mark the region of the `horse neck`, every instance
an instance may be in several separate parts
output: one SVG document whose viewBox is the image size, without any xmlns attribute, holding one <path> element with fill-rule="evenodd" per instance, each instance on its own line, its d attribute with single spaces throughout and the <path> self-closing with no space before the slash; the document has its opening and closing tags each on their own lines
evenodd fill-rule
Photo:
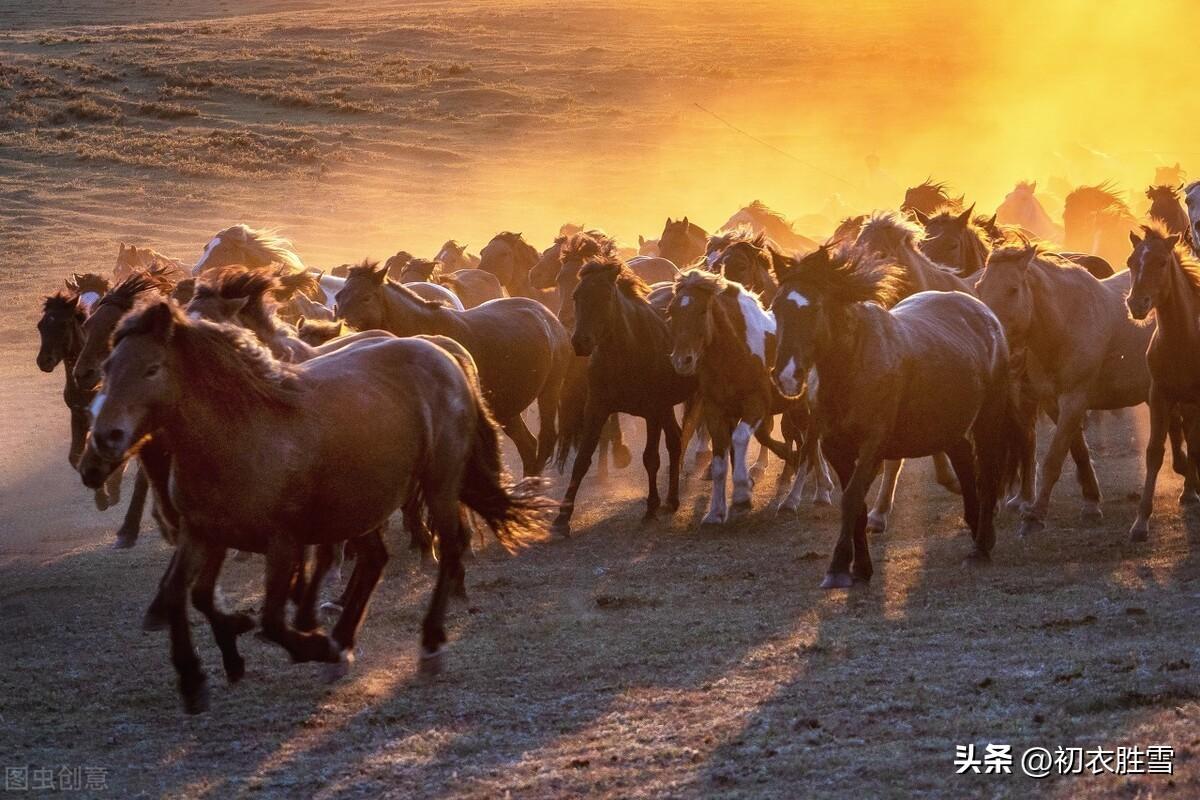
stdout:
<svg viewBox="0 0 1200 800">
<path fill-rule="evenodd" d="M 970 275 L 975 273 L 984 268 L 990 253 L 991 249 L 979 234 L 968 228 L 962 232 L 963 239 L 962 246 L 970 255 L 964 265 L 963 274 Z"/>
<path fill-rule="evenodd" d="M 1189 360 L 1194 359 L 1194 354 L 1200 346 L 1200 326 L 1197 321 L 1197 302 L 1192 286 L 1176 256 L 1170 271 L 1170 294 L 1167 302 L 1157 305 L 1155 311 L 1157 325 L 1155 338 L 1168 347 L 1177 348 L 1186 353 Z"/>
<path fill-rule="evenodd" d="M 815 353 L 814 366 L 818 380 L 817 403 L 828 411 L 834 410 L 855 394 L 853 387 L 855 380 L 864 377 L 855 361 L 856 355 L 860 348 L 860 335 L 865 323 L 872 314 L 882 314 L 890 320 L 888 312 L 870 303 L 854 303 L 839 308 L 835 307 L 826 311 L 826 324 L 829 335 Z"/>
<path fill-rule="evenodd" d="M 639 306 L 643 306 L 653 314 L 657 315 L 644 300 L 640 301 L 625 294 L 620 288 L 615 288 L 617 303 L 615 307 L 617 312 L 613 317 L 612 327 L 603 340 L 597 342 L 597 349 L 610 353 L 619 358 L 621 354 L 641 352 L 648 344 L 638 334 L 638 320 L 643 311 Z"/>
<path fill-rule="evenodd" d="M 400 335 L 411 335 L 415 333 L 437 334 L 443 332 L 439 326 L 439 320 L 434 309 L 429 308 L 424 302 L 408 290 L 395 287 L 388 283 L 384 283 L 385 313 L 385 325 L 387 329 Z"/>
<path fill-rule="evenodd" d="M 1057 362 L 1057 354 L 1063 346 L 1069 346 L 1072 336 L 1060 305 L 1063 299 L 1056 294 L 1052 268 L 1035 259 L 1028 268 L 1027 280 L 1032 298 L 1033 309 L 1030 318 L 1030 327 L 1026 335 L 1026 345 L 1043 363 L 1052 364 Z"/>
<path fill-rule="evenodd" d="M 930 286 L 933 271 L 939 268 L 914 245 L 905 241 L 900 244 L 898 261 L 905 267 L 913 293 L 927 290 Z"/>
<path fill-rule="evenodd" d="M 723 291 L 712 299 L 709 312 L 712 323 L 712 339 L 705 347 L 705 356 L 701 361 L 700 367 L 718 379 L 732 377 L 730 371 L 754 359 L 747 342 L 745 332 L 751 323 L 742 314 L 740 303 L 740 294 L 726 295 Z M 738 330 L 734 315 L 742 322 L 742 331 Z"/>
</svg>

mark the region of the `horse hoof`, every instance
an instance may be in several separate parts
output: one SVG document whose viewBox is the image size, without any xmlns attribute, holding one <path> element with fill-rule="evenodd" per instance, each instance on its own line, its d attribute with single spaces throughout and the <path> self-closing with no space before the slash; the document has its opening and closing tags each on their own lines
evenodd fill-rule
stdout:
<svg viewBox="0 0 1200 800">
<path fill-rule="evenodd" d="M 737 516 L 748 514 L 752 509 L 752 502 L 749 498 L 745 500 L 736 500 L 732 503 L 731 510 L 732 515 Z"/>
<path fill-rule="evenodd" d="M 825 589 L 850 588 L 855 582 L 849 573 L 827 573 L 820 585 L 820 588 Z"/>
<path fill-rule="evenodd" d="M 98 511 L 106 511 L 110 506 L 107 494 L 103 489 L 94 491 L 94 504 Z"/>
<path fill-rule="evenodd" d="M 867 533 L 882 533 L 886 531 L 887 525 L 887 520 L 886 516 L 878 515 L 869 512 L 867 523 L 865 529 Z"/>
<path fill-rule="evenodd" d="M 168 626 L 168 621 L 163 611 L 152 606 L 145 612 L 142 623 L 142 630 L 148 632 L 154 632 L 166 630 Z"/>
<path fill-rule="evenodd" d="M 559 519 L 554 522 L 550 528 L 551 535 L 555 537 L 566 538 L 570 538 L 571 533 L 569 520 Z"/>
<path fill-rule="evenodd" d="M 813 501 L 816 506 L 832 506 L 832 496 L 829 491 L 821 490 L 815 496 Z"/>
<path fill-rule="evenodd" d="M 321 603 L 319 609 L 322 613 L 330 615 L 340 615 L 344 610 L 342 605 L 333 601 L 328 601 Z"/>
<path fill-rule="evenodd" d="M 1018 537 L 1024 538 L 1041 533 L 1045 530 L 1045 523 L 1039 519 L 1033 518 L 1027 518 L 1022 521 L 1018 531 Z"/>
<path fill-rule="evenodd" d="M 207 683 L 207 679 L 202 676 L 200 682 L 193 690 L 184 693 L 183 698 L 183 702 L 185 713 L 192 715 L 203 713 L 208 711 L 210 706 L 210 697 Z"/>
<path fill-rule="evenodd" d="M 787 516 L 794 517 L 798 515 L 798 506 L 790 504 L 785 501 L 776 506 L 775 517 L 783 517 Z"/>
<path fill-rule="evenodd" d="M 629 466 L 632 460 L 631 452 L 628 447 L 621 445 L 612 446 L 611 453 L 612 463 L 615 468 L 620 469 L 624 469 Z"/>
<path fill-rule="evenodd" d="M 354 656 L 353 651 L 347 650 L 342 650 L 339 654 L 338 661 L 327 662 L 322 665 L 322 679 L 324 683 L 329 684 L 335 683 L 348 675 L 354 662 Z"/>
<path fill-rule="evenodd" d="M 234 555 L 233 560 L 239 562 L 243 562 L 248 561 L 252 558 L 253 554 L 247 551 L 237 550 Z"/>
<path fill-rule="evenodd" d="M 232 685 L 237 683 L 244 677 L 245 671 L 245 663 L 243 658 L 238 656 L 229 660 L 224 665 L 227 682 Z"/>
<path fill-rule="evenodd" d="M 991 562 L 990 555 L 982 550 L 975 549 L 963 559 L 963 567 L 969 568 L 989 566 Z"/>
<path fill-rule="evenodd" d="M 442 671 L 443 663 L 443 650 L 440 649 L 433 652 L 426 652 L 422 650 L 419 661 L 419 674 L 430 677 L 438 675 Z"/>
<path fill-rule="evenodd" d="M 1179 505 L 1186 507 L 1200 505 L 1200 494 L 1194 489 L 1185 489 L 1179 498 Z"/>
<path fill-rule="evenodd" d="M 1089 505 L 1082 508 L 1080 514 L 1080 518 L 1081 522 L 1087 525 L 1093 525 L 1100 524 L 1103 520 L 1103 513 L 1099 505 Z"/>
<path fill-rule="evenodd" d="M 119 532 L 116 539 L 112 545 L 112 549 L 120 550 L 133 548 L 136 544 L 137 540 L 137 535 L 135 534 L 131 536 L 127 534 L 123 534 Z"/>
<path fill-rule="evenodd" d="M 1130 530 L 1130 542 L 1140 543 L 1148 541 L 1148 536 L 1149 532 L 1148 527 L 1136 524 Z"/>
<path fill-rule="evenodd" d="M 726 521 L 726 515 L 715 511 L 710 511 L 703 519 L 701 523 L 701 527 L 714 527 L 724 525 Z"/>
</svg>

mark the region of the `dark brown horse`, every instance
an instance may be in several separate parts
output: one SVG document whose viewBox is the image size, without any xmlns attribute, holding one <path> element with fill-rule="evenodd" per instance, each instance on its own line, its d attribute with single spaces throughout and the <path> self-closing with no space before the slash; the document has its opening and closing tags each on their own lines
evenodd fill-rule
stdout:
<svg viewBox="0 0 1200 800">
<path fill-rule="evenodd" d="M 443 335 L 461 343 L 476 361 L 484 393 L 491 410 L 519 450 L 526 475 L 538 475 L 554 451 L 558 439 L 556 421 L 562 387 L 573 359 L 569 336 L 559 321 L 541 304 L 524 297 L 504 298 L 461 312 L 420 298 L 405 286 L 387 279 L 385 270 L 372 263 L 367 262 L 351 270 L 342 289 L 336 295 L 337 314 L 359 330 L 385 330 L 402 337 L 420 334 Z M 541 424 L 536 441 L 520 414 L 536 400 Z"/>
<path fill-rule="evenodd" d="M 934 262 L 954 268 L 961 277 L 970 277 L 985 267 L 993 243 L 991 235 L 972 221 L 973 207 L 960 213 L 944 210 L 927 217 L 918 216 L 925 229 L 925 236 L 919 242 L 920 249 Z"/>
<path fill-rule="evenodd" d="M 705 255 L 708 235 L 704 229 L 692 222 L 686 216 L 679 220 L 674 221 L 668 217 L 658 243 L 659 256 L 668 260 L 679 267 L 689 266 Z"/>
<path fill-rule="evenodd" d="M 906 190 L 905 197 L 900 209 L 903 213 L 914 214 L 919 213 L 929 217 L 943 209 L 955 212 L 962 211 L 964 203 L 964 196 L 952 197 L 947 190 L 948 184 L 944 182 L 934 182 L 930 177 L 923 182 Z"/>
<path fill-rule="evenodd" d="M 709 238 L 706 248 L 705 262 L 708 270 L 717 273 L 757 294 L 765 305 L 769 306 L 778 287 L 772 271 L 772 245 L 764 233 L 756 234 L 748 228 L 740 228 L 729 232 L 715 235 Z"/>
<path fill-rule="evenodd" d="M 530 284 L 529 272 L 538 261 L 541 254 L 518 233 L 505 231 L 498 234 L 481 250 L 478 268 L 495 276 L 512 298 L 523 297 L 542 300 L 542 294 Z"/>
<path fill-rule="evenodd" d="M 462 503 L 485 519 L 510 551 L 537 537 L 541 502 L 528 487 L 514 489 L 504 478 L 496 430 L 469 367 L 435 344 L 419 339 L 369 340 L 297 366 L 280 363 L 239 328 L 189 319 L 164 301 L 131 316 L 116 334 L 113 353 L 105 366 L 106 398 L 98 407 L 83 471 L 86 484 L 95 485 L 151 430 L 169 441 L 172 453 L 172 499 L 179 514 L 178 549 L 161 587 L 171 632 L 171 653 L 186 711 L 193 714 L 208 709 L 206 678 L 192 644 L 185 603 L 189 590 L 211 592 L 211 585 L 197 580 L 202 569 L 218 572 L 226 547 L 266 553 L 267 569 L 262 621 L 264 637 L 283 646 L 295 660 L 330 663 L 330 678 L 348 672 L 359 627 L 388 557 L 379 534 L 393 511 L 418 492 L 428 509 L 442 548 L 439 573 L 421 635 L 422 671 L 437 672 L 446 638 L 443 614 L 454 577 L 461 573 Z M 285 619 L 285 603 L 305 545 L 326 546 L 355 539 L 357 558 L 346 606 L 331 634 L 291 627 Z M 210 596 L 201 605 L 221 649 L 230 681 L 239 680 L 244 669 L 235 638 L 252 626 L 247 617 L 217 611 Z"/>
<path fill-rule="evenodd" d="M 579 271 L 579 284 L 574 293 L 576 320 L 572 342 L 577 355 L 589 357 L 585 419 L 572 468 L 570 481 L 552 530 L 561 535 L 569 535 L 571 518 L 580 484 L 586 475 L 606 420 L 614 413 L 625 413 L 646 419 L 646 446 L 642 457 L 648 478 L 647 521 L 654 517 L 661 503 L 657 483 L 660 433 L 664 434 L 669 458 L 667 508 L 674 512 L 679 504 L 680 431 L 673 406 L 688 399 L 695 391 L 695 379 L 680 377 L 670 364 L 671 336 L 664 318 L 644 299 L 649 288 L 616 257 L 604 256 L 586 262 Z"/>
<path fill-rule="evenodd" d="M 888 309 L 901 289 L 903 276 L 896 266 L 861 250 L 823 248 L 780 271 L 780 289 L 774 304 L 779 339 L 773 374 L 783 394 L 796 397 L 808 387 L 821 430 L 822 447 L 843 488 L 841 530 L 823 588 L 846 587 L 870 579 L 873 571 L 868 549 L 866 494 L 884 459 L 899 459 L 948 453 L 962 487 L 964 514 L 976 543 L 971 558 L 987 560 L 994 542 L 993 518 L 999 493 L 1016 467 L 1023 441 L 1010 372 L 1008 348 L 1001 323 L 978 299 L 959 292 L 921 292 Z"/>
<path fill-rule="evenodd" d="M 1126 303 L 1130 314 L 1135 320 L 1143 320 L 1154 310 L 1156 326 L 1147 354 L 1151 380 L 1149 393 L 1150 425 L 1145 457 L 1146 473 L 1136 519 L 1130 530 L 1133 541 L 1145 541 L 1148 537 L 1156 484 L 1173 415 L 1182 413 L 1188 450 L 1194 462 L 1200 450 L 1200 265 L 1178 234 L 1169 234 L 1159 226 L 1142 226 L 1142 237 L 1131 232 L 1130 240 L 1134 248 L 1128 260 L 1131 282 Z"/>
<path fill-rule="evenodd" d="M 1128 207 L 1114 187 L 1108 184 L 1079 187 L 1067 195 L 1063 211 L 1064 225 L 1064 244 L 1066 250 L 1100 256 L 1111 264 L 1125 263 L 1130 250 L 1127 235 L 1137 228 L 1136 222 Z"/>
<path fill-rule="evenodd" d="M 1178 188 L 1167 185 L 1155 185 L 1147 188 L 1146 195 L 1151 202 L 1148 214 L 1150 220 L 1159 224 L 1169 233 L 1181 236 L 1185 242 L 1191 242 L 1191 224 Z"/>
</svg>

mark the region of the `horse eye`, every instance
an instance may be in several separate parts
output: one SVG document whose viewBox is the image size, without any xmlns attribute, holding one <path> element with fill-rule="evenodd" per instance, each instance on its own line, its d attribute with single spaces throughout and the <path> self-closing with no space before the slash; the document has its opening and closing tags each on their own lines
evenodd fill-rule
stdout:
<svg viewBox="0 0 1200 800">
<path fill-rule="evenodd" d="M 155 364 L 147 368 L 145 373 L 145 377 L 151 378 L 157 375 L 161 369 L 161 365 Z"/>
</svg>

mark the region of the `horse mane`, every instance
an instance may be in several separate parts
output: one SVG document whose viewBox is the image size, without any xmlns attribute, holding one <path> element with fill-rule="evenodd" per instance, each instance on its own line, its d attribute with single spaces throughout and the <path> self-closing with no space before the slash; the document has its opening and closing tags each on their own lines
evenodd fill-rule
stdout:
<svg viewBox="0 0 1200 800">
<path fill-rule="evenodd" d="M 924 234 L 923 228 L 900 212 L 893 210 L 881 210 L 873 212 L 864 219 L 858 235 L 859 240 L 882 240 L 903 244 L 915 249 Z"/>
<path fill-rule="evenodd" d="M 540 257 L 540 252 L 526 241 L 521 232 L 503 231 L 494 236 L 493 240 L 500 240 L 505 242 L 515 249 L 524 253 L 535 264 Z"/>
<path fill-rule="evenodd" d="M 99 295 L 105 294 L 111 287 L 110 282 L 104 276 L 94 273 L 74 273 L 64 281 L 68 289 L 77 294 L 83 294 L 89 292 L 93 292 Z"/>
<path fill-rule="evenodd" d="M 1171 201 L 1178 201 L 1181 199 L 1177 188 L 1166 184 L 1150 185 L 1146 192 L 1147 198 L 1153 201 L 1159 199 Z"/>
<path fill-rule="evenodd" d="M 141 296 L 152 291 L 166 296 L 174 287 L 174 283 L 165 277 L 163 268 L 156 267 L 148 270 L 135 272 L 120 282 L 101 297 L 95 304 L 93 310 L 106 305 L 111 305 L 123 311 L 131 311 Z"/>
<path fill-rule="evenodd" d="M 720 273 L 715 273 L 702 268 L 693 268 L 682 272 L 675 282 L 675 290 L 677 295 L 680 291 L 695 290 L 710 293 L 714 295 L 729 291 L 750 296 L 761 303 L 759 295 L 736 281 L 730 280 Z"/>
<path fill-rule="evenodd" d="M 628 297 L 644 299 L 651 288 L 622 261 L 618 257 L 611 255 L 600 255 L 588 260 L 583 264 L 578 273 L 580 281 L 592 275 L 601 275 L 613 281 L 619 290 Z"/>
<path fill-rule="evenodd" d="M 192 374 L 203 377 L 187 388 L 195 394 L 209 393 L 221 397 L 221 412 L 237 412 L 238 405 L 227 401 L 232 398 L 254 399 L 278 407 L 291 408 L 297 405 L 302 393 L 295 366 L 276 360 L 251 332 L 237 325 L 190 319 L 176 304 L 163 300 L 126 317 L 119 326 L 114 336 L 114 348 L 126 337 L 148 335 L 165 343 L 169 334 L 171 345 L 182 350 L 180 361 Z M 164 314 L 170 321 L 169 328 L 164 325 Z"/>
<path fill-rule="evenodd" d="M 297 293 L 301 294 L 312 299 L 320 290 L 320 274 L 315 274 L 306 270 L 302 272 L 288 272 L 285 267 L 276 268 L 274 275 L 277 285 L 273 294 L 274 298 L 280 301 L 287 301 Z"/>
<path fill-rule="evenodd" d="M 956 198 L 951 197 L 948 191 L 949 184 L 945 182 L 935 182 L 930 175 L 922 183 L 906 191 L 906 203 L 908 193 L 916 193 L 922 201 L 926 201 L 935 208 L 939 206 L 961 206 L 964 198 L 960 196 Z"/>
<path fill-rule="evenodd" d="M 1140 226 L 1144 234 L 1144 241 L 1157 241 L 1165 243 L 1172 237 L 1176 238 L 1176 242 L 1173 248 L 1173 252 L 1186 279 L 1195 299 L 1200 301 L 1200 262 L 1190 249 L 1185 238 L 1170 232 L 1158 221 L 1154 221 Z"/>
<path fill-rule="evenodd" d="M 47 314 L 60 311 L 74 314 L 82 318 L 85 314 L 79 306 L 79 295 L 73 292 L 60 290 L 54 294 L 45 297 L 43 304 L 43 313 Z"/>
<path fill-rule="evenodd" d="M 1114 184 L 1107 181 L 1099 184 L 1081 186 L 1068 193 L 1064 202 L 1064 211 L 1081 207 L 1088 211 L 1096 212 L 1111 211 L 1124 215 L 1129 215 L 1130 211 L 1125 201 L 1121 199 Z"/>
<path fill-rule="evenodd" d="M 825 297 L 840 305 L 848 305 L 861 302 L 874 302 L 886 308 L 894 304 L 903 292 L 904 272 L 900 266 L 889 259 L 879 257 L 861 247 L 835 247 L 829 242 L 799 259 L 790 258 L 783 259 L 787 270 L 777 270 L 781 293 L 794 288 L 802 293 Z"/>
<path fill-rule="evenodd" d="M 756 233 L 751 226 L 743 224 L 731 230 L 709 236 L 709 244 L 719 242 L 725 247 L 740 243 L 747 243 L 760 248 L 768 246 L 768 238 L 765 231 Z"/>
<path fill-rule="evenodd" d="M 401 267 L 399 275 L 403 276 L 404 272 L 414 268 L 426 276 L 422 280 L 439 283 L 442 277 L 442 263 L 432 259 L 427 259 L 414 257 L 410 257 L 408 261 Z M 391 267 L 389 267 L 389 277 L 391 273 Z M 393 259 L 389 259 L 389 264 Z"/>
<path fill-rule="evenodd" d="M 272 324 L 272 311 L 267 308 L 264 301 L 267 293 L 275 293 L 279 288 L 279 282 L 274 272 L 264 269 L 254 269 L 239 265 L 232 265 L 220 268 L 205 276 L 197 285 L 194 291 L 194 297 L 216 296 L 225 299 L 246 299 L 246 304 L 243 310 L 246 314 L 268 325 Z"/>
<path fill-rule="evenodd" d="M 244 247 L 265 260 L 285 265 L 296 271 L 305 271 L 305 266 L 296 253 L 290 240 L 282 237 L 276 229 L 256 229 L 244 224 L 238 224 L 217 233 L 216 238 L 231 238 L 241 243 Z"/>
<path fill-rule="evenodd" d="M 349 267 L 346 278 L 347 281 L 360 277 L 365 277 L 374 281 L 378 281 L 382 287 L 388 288 L 402 295 L 410 302 L 424 307 L 428 310 L 446 308 L 443 304 L 437 301 L 425 299 L 398 281 L 385 276 L 379 281 L 379 262 L 366 259 L 359 264 Z"/>
<path fill-rule="evenodd" d="M 602 231 L 594 229 L 579 232 L 555 239 L 555 243 L 560 245 L 559 257 L 561 262 L 572 260 L 584 261 L 602 257 L 615 257 L 617 249 L 615 240 Z"/>
</svg>

